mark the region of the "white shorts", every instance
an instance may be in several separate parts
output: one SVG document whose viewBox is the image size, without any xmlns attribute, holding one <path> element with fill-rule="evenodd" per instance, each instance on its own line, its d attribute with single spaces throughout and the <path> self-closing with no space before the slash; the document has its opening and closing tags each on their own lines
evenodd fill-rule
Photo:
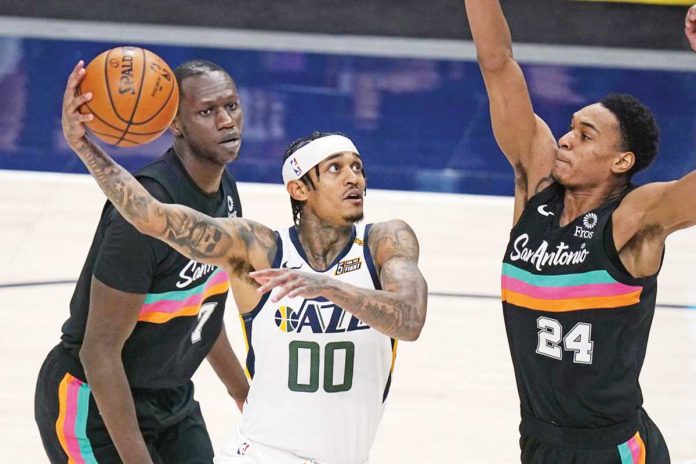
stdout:
<svg viewBox="0 0 696 464">
<path fill-rule="evenodd" d="M 214 459 L 214 464 L 325 464 L 318 461 L 300 457 L 288 451 L 253 442 L 237 431 L 236 435 L 233 439 L 223 446 L 219 453 L 217 453 Z"/>
</svg>

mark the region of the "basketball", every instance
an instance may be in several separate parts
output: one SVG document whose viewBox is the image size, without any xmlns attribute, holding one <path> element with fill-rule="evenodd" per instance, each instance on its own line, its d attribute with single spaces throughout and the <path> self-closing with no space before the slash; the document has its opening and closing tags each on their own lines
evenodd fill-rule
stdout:
<svg viewBox="0 0 696 464">
<path fill-rule="evenodd" d="M 86 125 L 96 137 L 109 144 L 126 147 L 147 143 L 157 138 L 166 130 L 176 115 L 179 99 L 178 88 L 174 74 L 164 60 L 148 50 L 136 47 L 122 46 L 105 51 L 92 60 L 86 68 L 86 72 L 78 90 L 80 94 L 92 92 L 94 98 L 80 107 L 81 113 L 91 113 L 95 116 Z"/>
</svg>

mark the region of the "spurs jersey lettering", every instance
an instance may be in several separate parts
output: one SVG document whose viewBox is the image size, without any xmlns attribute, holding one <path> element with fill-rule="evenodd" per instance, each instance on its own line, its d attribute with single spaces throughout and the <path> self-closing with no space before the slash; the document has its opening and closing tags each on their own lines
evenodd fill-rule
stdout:
<svg viewBox="0 0 696 464">
<path fill-rule="evenodd" d="M 389 388 L 396 346 L 395 340 L 373 329 L 332 302 L 323 298 L 284 298 L 277 303 L 271 303 L 268 293 L 253 311 L 242 317 L 248 346 L 247 370 L 252 382 L 240 429 L 241 433 L 252 441 L 289 451 L 299 456 L 331 464 L 362 464 L 366 461 L 380 421 Z M 299 240 L 296 228 L 277 231 L 278 251 L 273 265 L 327 276 L 364 288 L 380 288 L 368 245 L 369 226 L 357 225 L 347 246 L 324 272 L 311 269 Z"/>
<path fill-rule="evenodd" d="M 657 284 L 655 276 L 634 279 L 623 266 L 614 245 L 611 216 L 623 197 L 608 202 L 561 227 L 559 221 L 563 208 L 564 188 L 557 183 L 530 199 L 517 225 L 512 229 L 503 264 L 501 284 L 504 316 L 523 414 L 563 427 L 590 428 L 610 427 L 631 420 L 642 405 L 642 395 L 638 380 L 644 357 L 654 310 Z"/>
</svg>

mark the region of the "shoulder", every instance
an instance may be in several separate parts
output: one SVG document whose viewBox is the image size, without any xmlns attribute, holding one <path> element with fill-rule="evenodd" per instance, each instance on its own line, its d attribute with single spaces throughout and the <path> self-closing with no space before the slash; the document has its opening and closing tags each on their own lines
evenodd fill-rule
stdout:
<svg viewBox="0 0 696 464">
<path fill-rule="evenodd" d="M 616 248 L 619 250 L 634 237 L 638 235 L 644 236 L 649 231 L 651 236 L 660 236 L 664 235 L 660 224 L 652 223 L 651 217 L 655 216 L 655 211 L 660 208 L 664 195 L 675 182 L 656 182 L 637 187 L 627 194 L 612 213 L 612 225 Z"/>
<path fill-rule="evenodd" d="M 666 192 L 676 181 L 670 182 L 656 182 L 643 185 L 632 190 L 626 195 L 616 208 L 613 214 L 614 219 L 630 220 L 628 219 L 639 220 L 644 217 L 646 213 L 654 209 L 660 202 Z"/>
<path fill-rule="evenodd" d="M 160 201 L 169 203 L 173 201 L 173 199 L 171 195 L 164 185 L 155 179 L 150 177 L 143 177 L 138 179 L 139 181 L 151 195 Z"/>
<path fill-rule="evenodd" d="M 415 233 L 408 223 L 402 220 L 398 219 L 388 221 L 375 223 L 370 230 L 368 238 L 368 244 L 372 255 L 378 264 L 380 264 L 389 259 L 396 256 L 407 257 L 417 259 L 419 254 L 419 244 Z"/>
</svg>

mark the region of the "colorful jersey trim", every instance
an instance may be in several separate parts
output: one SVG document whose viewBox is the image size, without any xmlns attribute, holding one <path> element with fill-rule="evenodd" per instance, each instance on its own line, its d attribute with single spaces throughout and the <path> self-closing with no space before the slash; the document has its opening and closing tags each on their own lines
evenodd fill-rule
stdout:
<svg viewBox="0 0 696 464">
<path fill-rule="evenodd" d="M 91 391 L 87 384 L 67 373 L 59 385 L 59 414 L 56 424 L 56 430 L 59 441 L 68 458 L 68 464 L 97 464 L 86 431 L 87 419 L 89 408 L 89 399 Z"/>
<path fill-rule="evenodd" d="M 156 294 L 148 294 L 139 314 L 138 321 L 156 323 L 164 323 L 176 317 L 189 316 L 194 316 L 199 313 L 201 304 L 210 296 L 227 293 L 230 287 L 228 277 L 222 269 L 217 269 L 206 282 L 188 290 L 167 292 Z"/>
<path fill-rule="evenodd" d="M 633 305 L 640 302 L 640 297 L 643 288 L 639 286 L 632 286 L 621 283 L 612 278 L 608 272 L 603 270 L 574 274 L 552 275 L 537 275 L 504 262 L 501 281 L 502 291 L 502 299 L 514 305 L 534 310 L 561 312 L 589 309 L 608 309 Z"/>
<path fill-rule="evenodd" d="M 645 445 L 638 431 L 630 440 L 618 446 L 618 450 L 621 460 L 621 464 L 645 464 L 646 460 L 646 452 Z"/>
</svg>

